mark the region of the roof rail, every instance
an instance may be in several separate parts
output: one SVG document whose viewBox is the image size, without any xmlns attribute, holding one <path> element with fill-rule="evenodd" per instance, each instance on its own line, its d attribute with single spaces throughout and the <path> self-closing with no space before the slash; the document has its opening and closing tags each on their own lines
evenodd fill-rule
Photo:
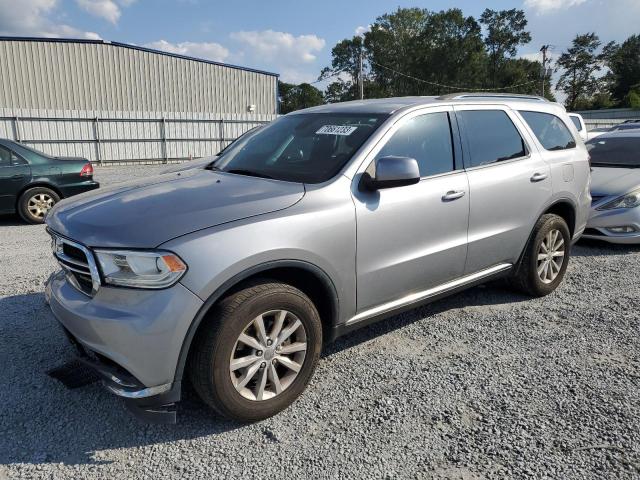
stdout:
<svg viewBox="0 0 640 480">
<path fill-rule="evenodd" d="M 477 93 L 455 93 L 443 95 L 437 98 L 441 100 L 470 99 L 475 98 L 486 98 L 509 99 L 518 100 L 539 101 L 548 102 L 547 98 L 533 95 L 520 94 L 498 93 L 481 92 Z"/>
</svg>

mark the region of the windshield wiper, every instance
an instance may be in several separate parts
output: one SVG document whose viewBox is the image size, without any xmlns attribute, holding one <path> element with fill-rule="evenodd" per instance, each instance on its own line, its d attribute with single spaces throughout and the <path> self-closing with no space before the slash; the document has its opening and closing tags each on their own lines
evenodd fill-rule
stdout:
<svg viewBox="0 0 640 480">
<path fill-rule="evenodd" d="M 245 169 L 232 169 L 224 171 L 227 173 L 250 176 L 269 179 L 273 179 L 273 177 L 266 174 Z"/>
</svg>

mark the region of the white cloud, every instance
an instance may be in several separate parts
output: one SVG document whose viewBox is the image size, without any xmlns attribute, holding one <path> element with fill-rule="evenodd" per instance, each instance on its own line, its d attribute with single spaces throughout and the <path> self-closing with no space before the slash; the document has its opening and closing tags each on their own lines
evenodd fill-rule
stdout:
<svg viewBox="0 0 640 480">
<path fill-rule="evenodd" d="M 318 52 L 322 51 L 325 46 L 325 40 L 313 34 L 295 36 L 290 33 L 270 30 L 263 31 L 242 31 L 231 33 L 230 38 L 237 43 L 239 48 L 233 57 L 239 63 L 256 65 L 262 68 L 280 73 L 284 81 L 295 83 L 314 81 L 317 77 L 319 69 L 315 64 Z"/>
<path fill-rule="evenodd" d="M 172 43 L 165 40 L 160 40 L 143 45 L 146 47 L 164 51 L 171 53 L 207 59 L 214 61 L 224 61 L 229 57 L 230 53 L 228 49 L 217 43 L 210 43 L 204 42 L 200 43 L 194 42 L 190 42 Z"/>
<path fill-rule="evenodd" d="M 82 9 L 94 16 L 102 18 L 115 25 L 118 21 L 122 13 L 120 6 L 127 7 L 134 3 L 137 0 L 76 0 L 77 5 Z"/>
<path fill-rule="evenodd" d="M 368 26 L 358 26 L 355 30 L 355 32 L 354 32 L 356 36 L 360 36 L 363 35 L 371 30 L 371 25 L 366 25 Z"/>
<path fill-rule="evenodd" d="M 92 39 L 101 38 L 96 32 L 83 31 L 69 25 L 55 23 L 49 18 L 55 11 L 59 4 L 58 0 L 0 0 L 0 35 L 13 35 L 55 37 L 68 37 Z"/>
<path fill-rule="evenodd" d="M 231 39 L 236 41 L 250 49 L 250 56 L 268 61 L 288 59 L 293 62 L 311 63 L 316 60 L 316 53 L 324 48 L 325 44 L 325 40 L 314 35 L 301 35 L 296 37 L 289 33 L 270 30 L 264 31 L 245 31 L 235 32 L 230 35 Z"/>
<path fill-rule="evenodd" d="M 525 8 L 529 8 L 533 10 L 538 14 L 544 14 L 559 10 L 563 10 L 582 4 L 588 0 L 525 0 L 524 5 Z"/>
</svg>

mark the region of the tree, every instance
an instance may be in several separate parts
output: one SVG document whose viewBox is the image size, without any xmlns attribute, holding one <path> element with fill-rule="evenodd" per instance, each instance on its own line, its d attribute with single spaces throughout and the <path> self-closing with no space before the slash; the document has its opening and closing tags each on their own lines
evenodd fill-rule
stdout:
<svg viewBox="0 0 640 480">
<path fill-rule="evenodd" d="M 291 84 L 279 81 L 278 84 L 278 94 L 280 102 L 280 113 L 285 114 L 297 110 L 323 104 L 324 100 L 322 92 L 313 86 L 307 83 L 303 83 L 299 85 Z"/>
<path fill-rule="evenodd" d="M 484 41 L 487 48 L 490 59 L 490 73 L 491 85 L 495 88 L 498 83 L 498 77 L 500 69 L 505 63 L 508 58 L 513 58 L 517 52 L 517 48 L 521 45 L 525 45 L 531 41 L 531 34 L 525 30 L 527 23 L 524 11 L 516 9 L 497 11 L 489 9 L 485 9 L 480 18 L 480 23 L 484 25 L 487 31 Z"/>
<path fill-rule="evenodd" d="M 622 104 L 631 92 L 640 85 L 640 35 L 633 35 L 620 45 L 616 45 L 613 41 L 603 48 L 602 59 L 609 69 L 610 73 L 607 77 L 607 81 L 609 90 L 613 99 Z"/>
<path fill-rule="evenodd" d="M 355 36 L 351 39 L 344 39 L 332 48 L 332 62 L 331 67 L 325 67 L 321 72 L 319 79 L 337 78 L 327 87 L 327 101 L 334 102 L 349 100 L 357 98 L 357 90 L 360 65 L 360 56 L 363 51 L 363 40 L 360 36 Z"/>
<path fill-rule="evenodd" d="M 598 37 L 594 32 L 575 36 L 570 48 L 560 56 L 557 62 L 558 66 L 564 70 L 557 83 L 556 88 L 563 91 L 567 96 L 565 104 L 569 110 L 574 110 L 581 106 L 588 105 L 594 95 L 599 92 L 601 82 L 596 75 L 601 69 L 602 58 L 596 52 L 601 43 Z"/>
</svg>

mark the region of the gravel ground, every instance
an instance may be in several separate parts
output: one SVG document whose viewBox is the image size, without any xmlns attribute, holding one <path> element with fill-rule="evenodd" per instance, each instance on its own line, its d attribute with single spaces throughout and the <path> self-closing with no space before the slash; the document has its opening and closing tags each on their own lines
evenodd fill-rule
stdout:
<svg viewBox="0 0 640 480">
<path fill-rule="evenodd" d="M 15 217 L 0 218 L 0 366 L 0 403 L 5 408 L 0 420 L 0 478 L 181 478 L 185 477 L 318 478 L 387 478 L 406 477 L 456 479 L 503 478 L 621 479 L 640 478 L 640 288 L 640 247 L 619 247 L 596 244 L 576 245 L 567 278 L 559 290 L 546 298 L 532 300 L 494 285 L 480 287 L 361 330 L 329 347 L 307 391 L 291 408 L 274 418 L 250 426 L 232 423 L 213 416 L 191 393 L 181 406 L 177 426 L 142 425 L 125 411 L 120 401 L 95 385 L 69 391 L 43 373 L 73 355 L 43 300 L 43 282 L 54 268 L 44 227 L 23 225 Z M 105 184 L 164 169 L 160 167 L 112 167 L 97 170 L 97 177 Z"/>
</svg>

